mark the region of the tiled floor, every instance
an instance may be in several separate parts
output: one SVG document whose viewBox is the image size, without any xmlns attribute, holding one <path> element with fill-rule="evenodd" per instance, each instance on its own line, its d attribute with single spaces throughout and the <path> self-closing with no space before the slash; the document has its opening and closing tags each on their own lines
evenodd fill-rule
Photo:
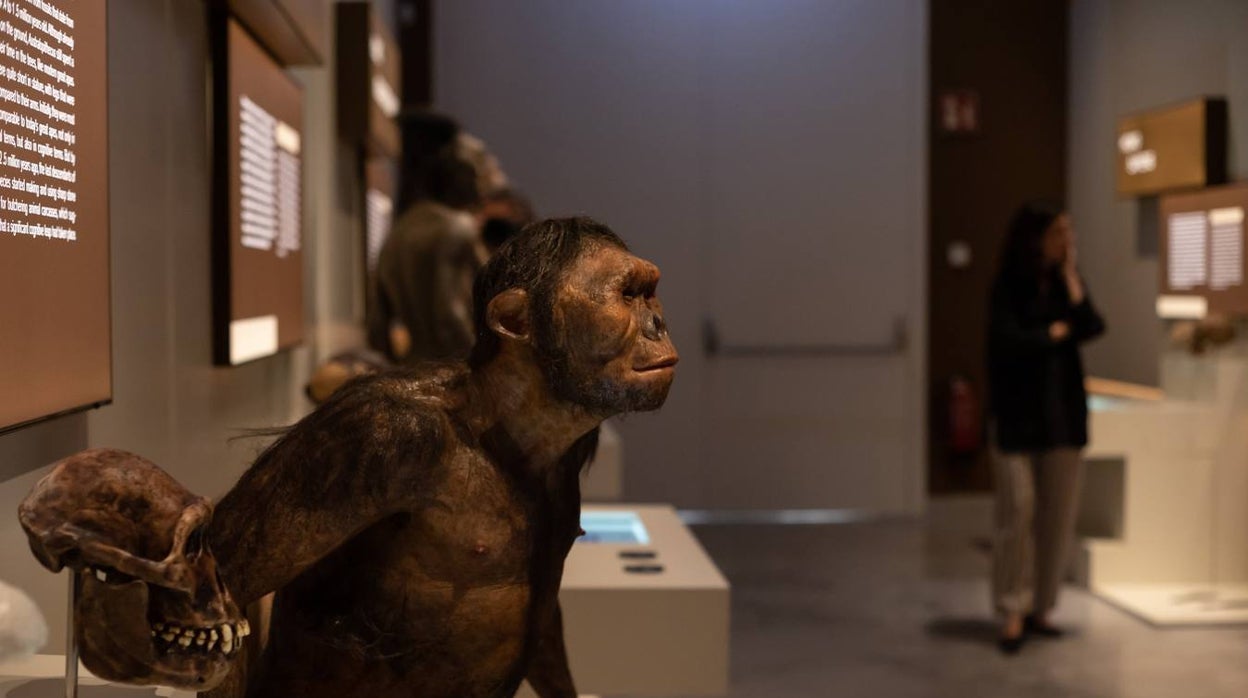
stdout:
<svg viewBox="0 0 1248 698">
<path fill-rule="evenodd" d="M 1033 642 L 1015 659 L 997 653 L 987 598 L 987 555 L 968 530 L 936 520 L 827 526 L 701 526 L 694 531 L 733 585 L 732 698 L 832 697 L 913 698 L 1017 697 L 1022 698 L 1242 698 L 1248 695 L 1248 628 L 1209 630 L 1156 630 L 1076 589 L 1065 593 L 1056 620 L 1074 633 L 1062 641 Z"/>
</svg>

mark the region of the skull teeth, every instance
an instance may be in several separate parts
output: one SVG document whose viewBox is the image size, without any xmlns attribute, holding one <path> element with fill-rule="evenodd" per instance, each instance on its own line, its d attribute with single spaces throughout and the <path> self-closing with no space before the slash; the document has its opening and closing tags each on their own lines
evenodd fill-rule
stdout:
<svg viewBox="0 0 1248 698">
<path fill-rule="evenodd" d="M 189 650 L 193 644 L 197 652 L 219 651 L 228 655 L 242 648 L 242 639 L 251 633 L 250 624 L 245 620 L 241 620 L 236 624 L 225 624 L 209 627 L 194 627 L 186 628 L 172 624 L 154 623 L 151 627 L 151 637 L 159 638 L 167 645 L 166 650 Z"/>
<path fill-rule="evenodd" d="M 188 651 L 193 644 L 196 652 L 219 652 L 231 655 L 242 648 L 242 639 L 251 635 L 251 624 L 241 618 L 237 623 L 225 623 L 220 626 L 184 628 L 171 623 L 152 623 L 151 636 L 160 639 L 165 645 L 165 651 Z"/>
</svg>

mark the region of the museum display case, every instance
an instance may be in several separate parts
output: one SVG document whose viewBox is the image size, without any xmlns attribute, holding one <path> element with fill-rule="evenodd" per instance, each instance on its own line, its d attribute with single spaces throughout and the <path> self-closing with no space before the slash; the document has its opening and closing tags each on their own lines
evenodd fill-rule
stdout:
<svg viewBox="0 0 1248 698">
<path fill-rule="evenodd" d="M 1100 597 L 1156 625 L 1206 625 L 1248 622 L 1248 344 L 1239 341 L 1199 357 L 1184 351 L 1168 351 L 1162 359 L 1162 388 L 1137 390 L 1131 396 L 1090 386 L 1090 444 L 1079 531 L 1083 538 L 1083 574 L 1090 589 Z"/>
</svg>

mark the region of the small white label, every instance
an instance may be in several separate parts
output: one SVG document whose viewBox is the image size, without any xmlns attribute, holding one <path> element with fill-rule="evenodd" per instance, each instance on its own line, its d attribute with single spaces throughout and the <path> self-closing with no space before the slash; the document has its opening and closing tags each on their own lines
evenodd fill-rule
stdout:
<svg viewBox="0 0 1248 698">
<path fill-rule="evenodd" d="M 275 126 L 274 136 L 276 145 L 280 148 L 293 155 L 299 155 L 301 151 L 301 137 L 298 131 L 284 122 L 278 121 Z"/>
<path fill-rule="evenodd" d="M 371 91 L 373 99 L 384 115 L 393 119 L 399 114 L 401 104 L 398 96 L 392 87 L 385 79 L 378 75 L 373 75 L 371 82 Z"/>
<path fill-rule="evenodd" d="M 1199 296 L 1164 295 L 1157 297 L 1156 308 L 1158 316 L 1163 319 L 1188 320 L 1197 320 L 1205 318 L 1208 313 L 1208 302 L 1206 298 Z"/>
<path fill-rule="evenodd" d="M 386 45 L 383 38 L 375 34 L 371 34 L 369 41 L 369 52 L 371 62 L 376 66 L 383 67 L 386 59 Z"/>
<path fill-rule="evenodd" d="M 1125 155 L 1129 155 L 1138 151 L 1143 147 L 1143 136 L 1141 131 L 1137 130 L 1133 130 L 1122 133 L 1118 140 L 1118 146 L 1121 153 Z"/>
<path fill-rule="evenodd" d="M 1127 157 L 1125 165 L 1127 174 L 1132 175 L 1145 174 L 1155 171 L 1157 167 L 1157 159 L 1156 152 L 1150 149 L 1133 153 Z"/>
<path fill-rule="evenodd" d="M 947 249 L 947 262 L 952 269 L 965 269 L 969 268 L 973 260 L 973 254 L 971 246 L 966 241 L 955 241 L 950 243 Z"/>
<path fill-rule="evenodd" d="M 1212 209 L 1208 212 L 1210 226 L 1236 226 L 1241 225 L 1244 221 L 1244 209 L 1241 207 L 1229 207 L 1225 208 Z"/>
<path fill-rule="evenodd" d="M 275 354 L 278 350 L 278 319 L 276 315 L 268 315 L 232 321 L 230 325 L 230 363 L 234 365 Z"/>
</svg>

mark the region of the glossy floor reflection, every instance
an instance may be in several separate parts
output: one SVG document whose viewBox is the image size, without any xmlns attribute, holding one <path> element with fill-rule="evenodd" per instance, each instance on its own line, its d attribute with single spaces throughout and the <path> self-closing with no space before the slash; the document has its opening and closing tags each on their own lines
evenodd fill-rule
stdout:
<svg viewBox="0 0 1248 698">
<path fill-rule="evenodd" d="M 967 523 L 965 513 L 951 519 L 937 506 L 928 522 L 899 522 L 825 526 L 700 526 L 694 531 L 733 585 L 732 698 L 830 697 L 919 698 L 1017 697 L 1107 698 L 1248 697 L 1248 628 L 1205 630 L 1156 630 L 1076 589 L 1066 591 L 1056 621 L 1073 632 L 1063 641 L 1032 641 L 1017 658 L 1004 658 L 994 648 L 995 628 L 988 615 L 987 558 L 982 531 Z"/>
</svg>

